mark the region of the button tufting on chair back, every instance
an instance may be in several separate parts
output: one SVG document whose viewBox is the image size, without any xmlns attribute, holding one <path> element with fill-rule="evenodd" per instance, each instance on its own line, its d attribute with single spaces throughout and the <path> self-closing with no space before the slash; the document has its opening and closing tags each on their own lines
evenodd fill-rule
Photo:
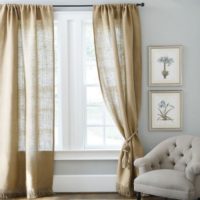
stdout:
<svg viewBox="0 0 200 200">
<path fill-rule="evenodd" d="M 150 167 L 152 170 L 157 169 L 173 169 L 183 171 L 186 169 L 192 159 L 193 150 L 193 146 L 195 142 L 196 137 L 188 135 L 185 135 L 185 136 L 169 138 L 155 147 L 150 153 L 145 156 L 154 162 L 152 163 L 151 163 Z M 153 155 L 155 159 L 151 159 Z"/>
</svg>

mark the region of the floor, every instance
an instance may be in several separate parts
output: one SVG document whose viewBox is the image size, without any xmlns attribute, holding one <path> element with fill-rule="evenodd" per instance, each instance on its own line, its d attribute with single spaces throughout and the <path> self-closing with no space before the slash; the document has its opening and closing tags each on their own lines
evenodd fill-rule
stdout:
<svg viewBox="0 0 200 200">
<path fill-rule="evenodd" d="M 91 199 L 95 200 L 99 199 L 104 200 L 119 199 L 123 200 L 128 199 L 135 200 L 135 198 L 127 198 L 123 197 L 116 193 L 85 193 L 75 194 L 71 193 L 73 194 L 59 194 L 52 196 L 54 197 L 49 197 L 39 198 L 37 199 L 44 200 L 67 200 L 74 199 L 78 200 L 83 199 Z M 141 199 L 146 200 L 164 200 L 164 198 L 150 197 L 144 197 Z M 25 200 L 25 198 L 19 198 L 16 200 Z"/>
</svg>

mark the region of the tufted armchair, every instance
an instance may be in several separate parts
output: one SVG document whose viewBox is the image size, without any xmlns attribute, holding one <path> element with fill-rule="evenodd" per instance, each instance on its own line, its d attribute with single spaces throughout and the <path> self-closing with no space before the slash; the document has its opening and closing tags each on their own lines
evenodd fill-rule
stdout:
<svg viewBox="0 0 200 200">
<path fill-rule="evenodd" d="M 139 168 L 139 175 L 134 181 L 134 190 L 136 191 L 137 199 L 140 200 L 141 198 L 141 193 L 149 194 L 168 198 L 184 200 L 190 200 L 197 199 L 200 195 L 200 137 L 197 137 L 189 135 L 183 135 L 181 136 L 173 137 L 168 139 L 164 141 L 158 145 L 143 158 L 139 158 L 135 160 L 134 165 Z"/>
</svg>

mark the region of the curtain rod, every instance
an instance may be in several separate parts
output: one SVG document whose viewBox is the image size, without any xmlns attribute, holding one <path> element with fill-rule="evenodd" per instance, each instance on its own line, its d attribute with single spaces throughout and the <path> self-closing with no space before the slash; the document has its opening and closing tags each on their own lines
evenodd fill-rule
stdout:
<svg viewBox="0 0 200 200">
<path fill-rule="evenodd" d="M 53 5 L 53 7 L 93 7 L 93 5 Z M 140 6 L 143 7 L 146 5 L 143 3 L 137 3 L 136 6 Z"/>
</svg>

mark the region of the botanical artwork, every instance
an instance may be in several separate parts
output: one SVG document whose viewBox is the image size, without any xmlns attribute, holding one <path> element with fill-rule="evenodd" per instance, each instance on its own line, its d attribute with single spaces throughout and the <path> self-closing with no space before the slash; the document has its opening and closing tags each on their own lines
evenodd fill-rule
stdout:
<svg viewBox="0 0 200 200">
<path fill-rule="evenodd" d="M 169 103 L 166 103 L 165 100 L 161 100 L 158 105 L 158 109 L 157 107 L 158 111 L 159 111 L 157 120 L 169 120 L 173 121 L 173 119 L 174 118 L 170 117 L 170 111 L 174 109 L 175 107 Z"/>
<path fill-rule="evenodd" d="M 167 70 L 167 66 L 169 66 L 174 62 L 173 58 L 170 58 L 166 56 L 165 57 L 161 57 L 158 59 L 158 63 L 159 62 L 163 64 L 163 69 L 162 74 L 164 79 L 167 79 L 165 78 L 169 75 L 169 71 Z"/>
<path fill-rule="evenodd" d="M 181 85 L 182 77 L 182 72 L 181 55 L 182 47 L 180 46 L 151 46 L 153 47 L 149 47 L 149 84 L 152 86 L 176 86 Z"/>
<path fill-rule="evenodd" d="M 149 94 L 149 104 L 150 130 L 168 130 L 166 131 L 173 130 L 180 130 L 182 125 L 182 95 L 181 91 L 161 91 L 155 90 L 157 91 L 150 91 Z"/>
</svg>

